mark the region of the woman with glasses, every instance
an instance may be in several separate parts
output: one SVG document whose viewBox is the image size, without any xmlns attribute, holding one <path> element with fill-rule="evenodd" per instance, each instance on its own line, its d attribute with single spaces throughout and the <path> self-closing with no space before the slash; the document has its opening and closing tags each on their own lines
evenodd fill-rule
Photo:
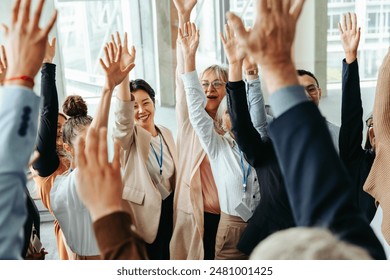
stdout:
<svg viewBox="0 0 390 280">
<path fill-rule="evenodd" d="M 220 207 L 216 185 L 211 169 L 209 158 L 203 148 L 189 119 L 189 115 L 184 87 L 181 76 L 184 71 L 184 59 L 179 39 L 176 48 L 177 59 L 176 82 L 176 116 L 178 129 L 177 133 L 178 177 L 174 201 L 174 228 L 170 248 L 171 259 L 194 259 L 199 260 L 204 259 L 209 260 L 215 258 L 215 242 L 220 216 Z M 227 80 L 227 70 L 220 66 L 214 65 L 207 68 L 199 77 L 202 82 L 202 91 L 206 98 L 205 109 L 213 124 L 220 103 L 225 94 L 225 84 Z M 178 13 L 179 27 L 183 28 L 185 22 L 189 22 L 191 12 L 196 4 L 197 0 L 173 0 Z M 214 124 L 211 129 L 218 128 Z"/>
<path fill-rule="evenodd" d="M 367 137 L 364 149 L 362 147 L 362 138 L 363 124 L 362 120 L 363 114 L 357 57 L 357 53 L 360 36 L 360 29 L 356 28 L 356 14 L 343 15 L 344 23 L 348 22 L 349 24 L 340 25 L 341 39 L 346 58 L 343 60 L 342 99 L 342 104 L 341 125 L 339 139 L 340 158 L 344 163 L 354 183 L 356 203 L 370 222 L 373 218 L 376 211 L 375 201 L 370 195 L 363 190 L 363 186 L 368 176 L 375 158 L 375 136 L 372 119 L 372 116 L 367 119 Z M 355 24 L 351 24 L 353 20 Z"/>
<path fill-rule="evenodd" d="M 183 30 L 180 29 L 179 35 L 185 61 L 184 73 L 182 77 L 184 84 L 190 121 L 198 137 L 203 148 L 208 156 L 218 191 L 221 215 L 216 238 L 215 259 L 247 259 L 248 255 L 241 252 L 236 248 L 239 239 L 260 200 L 259 184 L 254 170 L 247 162 L 232 136 L 230 119 L 227 108 L 226 97 L 221 102 L 215 117 L 220 123 L 225 135 L 215 132 L 213 120 L 206 110 L 207 99 L 214 95 L 214 88 L 205 95 L 202 85 L 206 88 L 207 82 L 210 90 L 213 81 L 217 80 L 217 77 L 203 75 L 200 82 L 197 76 L 195 66 L 195 58 L 199 40 L 199 32 L 193 23 L 186 22 Z"/>
</svg>

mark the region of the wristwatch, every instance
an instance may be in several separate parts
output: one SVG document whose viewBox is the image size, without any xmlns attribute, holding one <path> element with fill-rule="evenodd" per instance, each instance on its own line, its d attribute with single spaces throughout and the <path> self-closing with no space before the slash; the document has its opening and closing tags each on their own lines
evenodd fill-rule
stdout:
<svg viewBox="0 0 390 280">
<path fill-rule="evenodd" d="M 254 69 L 252 70 L 245 70 L 245 75 L 258 75 L 258 69 Z"/>
</svg>

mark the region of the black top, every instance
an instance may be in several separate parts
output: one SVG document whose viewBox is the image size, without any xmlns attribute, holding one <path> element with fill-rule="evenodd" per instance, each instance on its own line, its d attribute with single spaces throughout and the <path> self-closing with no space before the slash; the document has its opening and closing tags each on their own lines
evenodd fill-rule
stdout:
<svg viewBox="0 0 390 280">
<path fill-rule="evenodd" d="M 56 65 L 48 63 L 44 63 L 41 72 L 41 89 L 42 105 L 37 139 L 36 142 L 37 150 L 40 154 L 38 160 L 33 164 L 33 168 L 38 171 L 39 176 L 46 177 L 50 175 L 56 171 L 60 163 L 60 160 L 57 154 L 56 147 L 57 127 L 59 107 L 57 90 L 55 82 L 55 75 Z"/>
<path fill-rule="evenodd" d="M 362 135 L 363 127 L 363 111 L 361 97 L 358 63 L 356 59 L 352 64 L 347 64 L 344 58 L 343 63 L 342 90 L 342 106 L 341 125 L 339 139 L 339 143 L 340 157 L 345 165 L 352 179 L 354 190 L 354 197 L 357 204 L 369 221 L 372 220 L 376 212 L 375 199 L 363 190 L 363 186 L 367 178 L 374 160 L 376 154 L 372 151 L 363 149 L 361 145 L 363 139 Z"/>
<path fill-rule="evenodd" d="M 386 259 L 384 251 L 380 243 L 362 212 L 358 209 L 354 200 L 354 191 L 352 181 L 335 150 L 326 124 L 315 103 L 308 101 L 299 104 L 290 109 L 274 120 L 270 125 L 269 129 L 284 177 L 285 184 L 297 226 L 312 227 L 323 227 L 329 229 L 342 240 L 361 247 L 366 250 L 375 259 Z"/>
<path fill-rule="evenodd" d="M 241 251 L 249 255 L 258 243 L 274 232 L 291 227 L 295 225 L 280 169 L 273 145 L 270 139 L 262 139 L 259 133 L 253 126 L 248 108 L 245 85 L 243 81 L 227 83 L 227 94 L 228 106 L 232 127 L 231 129 L 238 145 L 249 164 L 255 168 L 260 187 L 260 202 L 241 237 L 237 247 Z"/>
</svg>

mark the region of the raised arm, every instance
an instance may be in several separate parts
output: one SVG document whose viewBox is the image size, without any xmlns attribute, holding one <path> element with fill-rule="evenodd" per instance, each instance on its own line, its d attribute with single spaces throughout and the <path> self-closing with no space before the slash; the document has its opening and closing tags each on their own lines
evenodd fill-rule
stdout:
<svg viewBox="0 0 390 280">
<path fill-rule="evenodd" d="M 205 109 L 206 103 L 206 97 L 202 88 L 195 69 L 195 57 L 199 42 L 199 30 L 197 30 L 194 23 L 187 22 L 185 25 L 184 30 L 179 29 L 179 36 L 185 60 L 185 72 L 182 76 L 184 84 L 190 121 L 200 141 L 203 148 L 209 156 L 213 158 L 217 156 L 217 147 L 219 146 L 218 142 L 221 141 L 220 137 L 214 129 L 214 123 L 212 118 L 208 114 Z"/>
<path fill-rule="evenodd" d="M 242 79 L 242 70 L 245 53 L 238 49 L 236 40 L 233 32 L 229 24 L 225 24 L 225 37 L 222 33 L 220 36 L 229 64 L 229 81 L 227 85 L 227 94 L 229 114 L 231 119 L 232 127 L 231 129 L 240 148 L 243 152 L 247 160 L 252 166 L 256 167 L 260 165 L 262 160 L 266 159 L 267 148 L 272 147 L 269 142 L 268 144 L 263 142 L 259 133 L 254 127 L 252 122 L 250 113 L 248 109 L 248 105 L 246 93 L 246 86 Z M 261 103 L 250 104 L 254 117 L 261 117 L 260 115 L 256 116 L 255 111 Z M 254 93 L 252 87 L 251 96 L 253 98 Z M 248 64 L 246 61 L 246 66 L 249 68 Z M 264 112 L 264 120 L 265 118 L 265 109 Z M 258 96 L 259 92 L 256 93 Z"/>
<path fill-rule="evenodd" d="M 59 107 L 57 90 L 56 85 L 56 65 L 52 63 L 55 56 L 56 38 L 52 38 L 51 42 L 47 41 L 45 56 L 43 62 L 41 73 L 41 90 L 42 104 L 39 123 L 38 135 L 36 143 L 37 149 L 40 155 L 38 159 L 33 163 L 33 167 L 41 177 L 46 177 L 52 174 L 58 168 L 60 161 L 57 152 L 56 142 L 57 136 L 57 128 Z"/>
<path fill-rule="evenodd" d="M 363 121 L 362 123 L 363 112 L 361 96 L 359 73 L 357 59 L 357 53 L 360 37 L 360 28 L 357 28 L 357 21 L 356 14 L 348 14 L 343 16 L 342 24 L 339 22 L 340 36 L 345 54 L 345 60 L 343 60 L 342 85 L 342 106 L 341 123 L 339 139 L 339 145 L 340 157 L 346 165 L 360 158 L 364 152 L 364 151 L 361 145 L 362 141 Z"/>
<path fill-rule="evenodd" d="M 179 35 L 177 39 L 176 50 L 176 56 L 177 62 L 175 78 L 176 86 L 175 92 L 176 96 L 176 115 L 178 126 L 179 131 L 183 125 L 188 119 L 188 111 L 187 104 L 183 82 L 181 76 L 184 72 L 184 59 L 180 42 Z M 191 13 L 197 2 L 197 0 L 173 0 L 174 4 L 178 14 L 179 23 L 178 27 L 183 29 L 185 23 L 190 21 L 190 17 Z"/>
<path fill-rule="evenodd" d="M 134 123 L 134 97 L 130 91 L 129 76 L 128 74 L 120 84 L 118 88 L 117 98 L 116 103 L 115 115 L 114 138 L 119 142 L 121 146 L 124 150 L 128 150 L 133 141 Z M 131 47 L 131 51 L 129 51 L 128 46 L 127 33 L 125 33 L 124 38 L 122 51 L 121 64 L 124 65 L 131 63 L 134 63 L 136 55 L 136 50 L 134 46 Z M 117 34 L 117 41 L 121 43 L 121 39 L 118 32 Z"/>
<path fill-rule="evenodd" d="M 125 66 L 121 61 L 122 57 L 122 47 L 121 42 L 115 42 L 115 38 L 112 38 L 112 41 L 105 46 L 104 51 L 105 51 L 106 63 L 101 58 L 100 61 L 101 65 L 105 74 L 106 78 L 105 84 L 103 88 L 102 95 L 98 108 L 97 112 L 91 124 L 95 129 L 102 127 L 107 127 L 112 94 L 115 87 L 123 82 L 128 76 L 130 71 L 134 68 L 135 64 L 131 62 Z"/>
<path fill-rule="evenodd" d="M 253 125 L 264 140 L 266 141 L 268 137 L 267 126 L 268 128 L 263 92 L 262 92 L 260 80 L 258 72 L 258 67 L 256 63 L 252 61 L 249 56 L 245 56 L 243 63 L 243 72 L 245 73 L 247 88 L 247 94 L 248 106 L 251 118 Z"/>
</svg>

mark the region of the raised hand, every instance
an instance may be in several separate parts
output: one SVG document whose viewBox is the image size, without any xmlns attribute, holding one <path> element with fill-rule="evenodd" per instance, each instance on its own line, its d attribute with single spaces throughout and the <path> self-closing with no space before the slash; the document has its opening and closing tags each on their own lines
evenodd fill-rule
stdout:
<svg viewBox="0 0 390 280">
<path fill-rule="evenodd" d="M 195 56 L 199 45 L 199 30 L 197 29 L 195 24 L 190 22 L 186 22 L 183 29 L 179 28 L 179 40 L 181 44 L 184 56 L 186 57 Z"/>
<path fill-rule="evenodd" d="M 116 32 L 116 41 L 113 34 L 111 35 L 112 39 L 112 43 L 114 44 L 114 49 L 116 52 L 119 47 L 119 45 L 122 45 L 121 60 L 121 67 L 125 67 L 130 64 L 134 63 L 136 56 L 136 50 L 134 45 L 131 46 L 131 50 L 129 51 L 128 47 L 128 43 L 127 32 L 124 33 L 124 39 L 122 44 L 121 38 L 119 32 Z"/>
<path fill-rule="evenodd" d="M 2 44 L 1 46 L 0 61 L 0 86 L 3 85 L 4 80 L 6 75 L 7 69 L 7 64 L 8 66 L 7 59 L 5 48 Z"/>
<path fill-rule="evenodd" d="M 275 0 L 271 1 L 263 0 L 257 0 L 257 14 L 254 26 L 251 30 L 247 31 L 241 19 L 232 13 L 227 14 L 228 20 L 232 21 L 232 27 L 237 37 L 237 43 L 241 46 L 254 58 L 256 62 L 264 67 L 274 65 L 278 65 L 291 62 L 291 49 L 294 39 L 297 21 L 303 6 L 304 0 L 287 1 L 283 0 Z"/>
<path fill-rule="evenodd" d="M 8 69 L 5 81 L 6 84 L 18 84 L 33 87 L 33 79 L 41 66 L 45 52 L 46 44 L 48 39 L 48 35 L 55 23 L 57 15 L 56 10 L 53 14 L 46 27 L 42 29 L 39 27 L 39 23 L 43 7 L 45 0 L 39 0 L 36 10 L 32 19 L 30 19 L 30 14 L 31 0 L 16 0 L 13 8 L 11 25 L 9 26 L 3 25 L 5 32 L 6 46 L 8 62 Z M 28 77 L 28 79 L 18 79 L 18 77 Z"/>
<path fill-rule="evenodd" d="M 222 42 L 229 64 L 243 63 L 242 62 L 245 56 L 245 52 L 241 49 L 238 47 L 236 39 L 234 35 L 233 31 L 229 25 L 230 24 L 225 24 L 225 38 L 221 31 L 220 36 L 220 38 Z"/>
<path fill-rule="evenodd" d="M 357 27 L 357 17 L 355 13 L 350 13 L 342 15 L 342 23 L 339 22 L 338 24 L 340 32 L 340 37 L 345 54 L 346 58 L 346 62 L 349 64 L 355 61 L 357 57 L 357 52 L 360 40 L 361 29 Z"/>
<path fill-rule="evenodd" d="M 257 0 L 257 13 L 255 23 L 252 29 L 247 32 L 242 21 L 239 17 L 231 13 L 227 13 L 227 19 L 232 22 L 232 27 L 237 37 L 238 44 L 254 59 L 257 64 L 260 64 L 263 70 L 265 83 L 270 94 L 274 93 L 279 89 L 286 86 L 299 84 L 295 71 L 295 67 L 291 55 L 292 45 L 294 40 L 297 22 L 305 0 L 275 0 L 271 1 L 265 0 Z"/>
<path fill-rule="evenodd" d="M 55 56 L 56 46 L 56 37 L 53 37 L 51 41 L 51 43 L 48 39 L 46 46 L 46 50 L 45 55 L 43 61 L 43 63 L 52 63 Z"/>
<path fill-rule="evenodd" d="M 112 163 L 108 162 L 107 141 L 107 130 L 104 126 L 99 131 L 90 126 L 85 140 L 81 138 L 76 147 L 77 175 L 76 173 L 77 187 L 77 191 L 81 200 L 90 212 L 92 220 L 95 221 L 104 216 L 117 211 L 122 211 L 122 192 L 123 188 L 120 169 L 120 147 L 117 142 L 114 145 L 114 157 Z"/>
<path fill-rule="evenodd" d="M 133 63 L 123 66 L 121 65 L 122 53 L 122 44 L 115 48 L 115 42 L 111 42 L 106 45 L 104 49 L 105 53 L 106 63 L 100 58 L 100 63 L 104 71 L 106 76 L 106 80 L 105 87 L 112 91 L 115 87 L 119 84 L 128 76 L 130 71 L 134 68 L 135 64 Z"/>
</svg>

